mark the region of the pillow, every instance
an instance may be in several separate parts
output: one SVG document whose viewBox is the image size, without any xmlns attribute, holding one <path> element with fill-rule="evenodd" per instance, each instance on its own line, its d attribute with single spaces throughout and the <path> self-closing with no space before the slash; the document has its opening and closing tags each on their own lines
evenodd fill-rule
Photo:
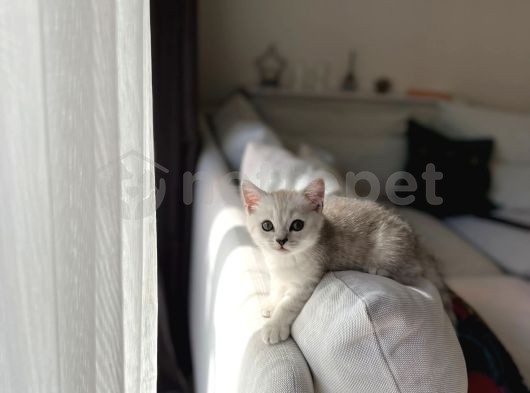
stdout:
<svg viewBox="0 0 530 393">
<path fill-rule="evenodd" d="M 485 214 L 494 207 L 487 197 L 490 186 L 490 177 L 489 164 L 493 148 L 493 141 L 489 139 L 477 140 L 454 140 L 446 137 L 434 130 L 426 127 L 410 119 L 407 132 L 408 142 L 408 158 L 405 170 L 415 178 L 418 186 L 416 191 L 411 195 L 415 196 L 412 206 L 440 217 L 458 214 L 470 213 Z M 435 196 L 443 198 L 443 202 L 437 205 L 432 203 L 427 195 L 428 188 L 427 183 L 422 177 L 428 164 L 434 164 L 435 170 L 443 174 L 443 178 L 435 182 Z M 403 197 L 408 193 L 398 192 L 399 197 Z"/>
<path fill-rule="evenodd" d="M 305 143 L 301 143 L 298 148 L 297 154 L 299 158 L 309 163 L 315 167 L 323 170 L 332 174 L 339 184 L 341 190 L 345 190 L 345 180 L 344 182 L 345 175 L 341 173 L 337 167 L 337 162 L 331 153 L 326 150 L 319 147 L 311 146 Z"/>
<path fill-rule="evenodd" d="M 232 170 L 239 170 L 243 154 L 247 143 L 251 141 L 257 141 L 280 146 L 281 142 L 273 131 L 261 118 L 251 103 L 243 93 L 239 92 L 229 97 L 214 114 L 211 119 L 216 138 L 225 157 Z"/>
<path fill-rule="evenodd" d="M 492 182 L 491 198 L 493 202 L 503 208 L 510 209 L 530 209 L 530 164 L 494 163 L 492 170 Z"/>
<path fill-rule="evenodd" d="M 467 393 L 467 382 L 464 358 L 454 330 L 443 308 L 439 294 L 432 284 L 425 279 L 416 287 L 404 286 L 389 278 L 353 271 L 329 272 L 323 278 L 293 324 L 292 335 L 303 353 L 312 372 L 315 391 L 323 393 L 342 393 L 361 392 L 365 393 L 430 392 Z"/>
<path fill-rule="evenodd" d="M 524 114 L 517 114 L 458 103 L 441 103 L 435 123 L 438 127 L 459 137 L 480 138 L 492 138 L 495 142 L 495 159 L 509 162 L 530 163 L 530 115 Z"/>
<path fill-rule="evenodd" d="M 296 157 L 291 152 L 280 146 L 275 146 L 262 143 L 251 142 L 246 147 L 241 168 L 241 177 L 249 180 L 264 190 L 269 192 L 281 189 L 288 189 L 301 190 L 316 178 L 322 177 L 326 184 L 326 196 L 331 195 L 339 195 L 343 194 L 343 187 L 338 179 L 331 173 L 324 168 L 311 163 Z"/>
</svg>

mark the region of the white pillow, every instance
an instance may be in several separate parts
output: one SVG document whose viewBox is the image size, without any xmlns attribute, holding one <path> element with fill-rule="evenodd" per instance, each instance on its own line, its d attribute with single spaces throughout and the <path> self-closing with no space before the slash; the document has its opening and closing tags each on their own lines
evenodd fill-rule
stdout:
<svg viewBox="0 0 530 393">
<path fill-rule="evenodd" d="M 530 163 L 530 115 L 512 113 L 459 103 L 441 103 L 435 123 L 440 129 L 459 137 L 466 137 L 475 138 L 488 137 L 495 140 L 495 158 L 501 160 L 509 162 Z"/>
<path fill-rule="evenodd" d="M 249 180 L 265 191 L 270 192 L 282 189 L 302 190 L 313 180 L 320 177 L 324 179 L 326 186 L 326 195 L 339 195 L 343 194 L 344 190 L 338 179 L 331 173 L 324 168 L 319 167 L 305 160 L 298 158 L 288 150 L 280 146 L 276 146 L 263 143 L 251 142 L 246 147 L 241 166 L 241 178 Z"/>
<path fill-rule="evenodd" d="M 503 208 L 516 209 L 522 208 L 526 209 L 530 209 L 530 164 L 521 164 L 495 163 L 492 168 L 493 182 L 492 181 L 491 197 L 492 201 L 499 205 Z"/>
<path fill-rule="evenodd" d="M 297 156 L 301 159 L 311 164 L 315 167 L 328 172 L 333 175 L 338 182 L 341 190 L 345 190 L 345 175 L 337 167 L 337 163 L 332 154 L 324 149 L 306 144 L 307 143 L 303 143 L 298 146 Z"/>
<path fill-rule="evenodd" d="M 218 110 L 212 118 L 215 132 L 221 148 L 231 168 L 236 170 L 240 168 L 242 157 L 247 143 L 251 141 L 257 141 L 264 142 L 275 145 L 281 145 L 280 141 L 272 129 L 266 124 L 262 120 L 249 100 L 241 93 L 236 93 L 227 100 Z"/>
<path fill-rule="evenodd" d="M 292 326 L 292 335 L 305 357 L 312 373 L 315 391 L 322 393 L 349 393 L 353 392 L 374 393 L 423 393 L 427 392 L 464 393 L 468 388 L 465 361 L 453 327 L 443 309 L 440 297 L 432 284 L 425 279 L 416 287 L 405 286 L 384 277 L 349 271 L 327 273 L 324 277 Z"/>
</svg>

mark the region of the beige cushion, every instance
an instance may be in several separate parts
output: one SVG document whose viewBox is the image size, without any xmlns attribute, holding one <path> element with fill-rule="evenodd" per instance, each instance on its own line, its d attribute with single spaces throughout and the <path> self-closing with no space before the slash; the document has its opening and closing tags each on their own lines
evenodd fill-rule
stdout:
<svg viewBox="0 0 530 393">
<path fill-rule="evenodd" d="M 466 241 L 452 231 L 439 220 L 427 214 L 414 209 L 406 208 L 401 208 L 398 213 L 409 222 L 419 237 L 422 243 L 437 259 L 440 263 L 443 272 L 446 277 L 486 275 L 494 275 L 501 274 L 500 270 L 490 259 L 486 257 L 473 247 Z"/>
</svg>

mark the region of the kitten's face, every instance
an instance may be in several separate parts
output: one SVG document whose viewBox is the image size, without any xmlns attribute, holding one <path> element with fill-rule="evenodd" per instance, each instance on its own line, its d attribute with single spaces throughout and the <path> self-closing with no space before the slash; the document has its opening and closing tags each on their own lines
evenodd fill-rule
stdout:
<svg viewBox="0 0 530 393">
<path fill-rule="evenodd" d="M 254 241 L 264 252 L 285 256 L 303 251 L 315 244 L 318 240 L 324 219 L 322 212 L 322 203 L 324 192 L 324 184 L 322 180 L 318 179 L 301 192 L 291 191 L 282 191 L 266 193 L 247 181 L 242 183 L 242 191 L 247 213 L 247 226 Z"/>
</svg>

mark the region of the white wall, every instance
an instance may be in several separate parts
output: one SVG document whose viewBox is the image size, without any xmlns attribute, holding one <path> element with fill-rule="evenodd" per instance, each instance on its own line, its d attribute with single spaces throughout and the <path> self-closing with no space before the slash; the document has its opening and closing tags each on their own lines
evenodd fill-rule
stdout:
<svg viewBox="0 0 530 393">
<path fill-rule="evenodd" d="M 391 76 L 398 90 L 404 90 L 410 87 L 435 88 L 450 91 L 461 97 L 502 108 L 530 111 L 530 0 L 201 0 L 200 5 L 200 73 L 202 100 L 207 101 L 218 99 L 235 86 L 257 82 L 254 61 L 270 42 L 275 42 L 291 64 L 329 64 L 333 80 L 338 84 L 346 68 L 347 51 L 354 47 L 358 54 L 358 75 L 362 88 L 368 89 L 376 77 L 383 75 Z"/>
</svg>

